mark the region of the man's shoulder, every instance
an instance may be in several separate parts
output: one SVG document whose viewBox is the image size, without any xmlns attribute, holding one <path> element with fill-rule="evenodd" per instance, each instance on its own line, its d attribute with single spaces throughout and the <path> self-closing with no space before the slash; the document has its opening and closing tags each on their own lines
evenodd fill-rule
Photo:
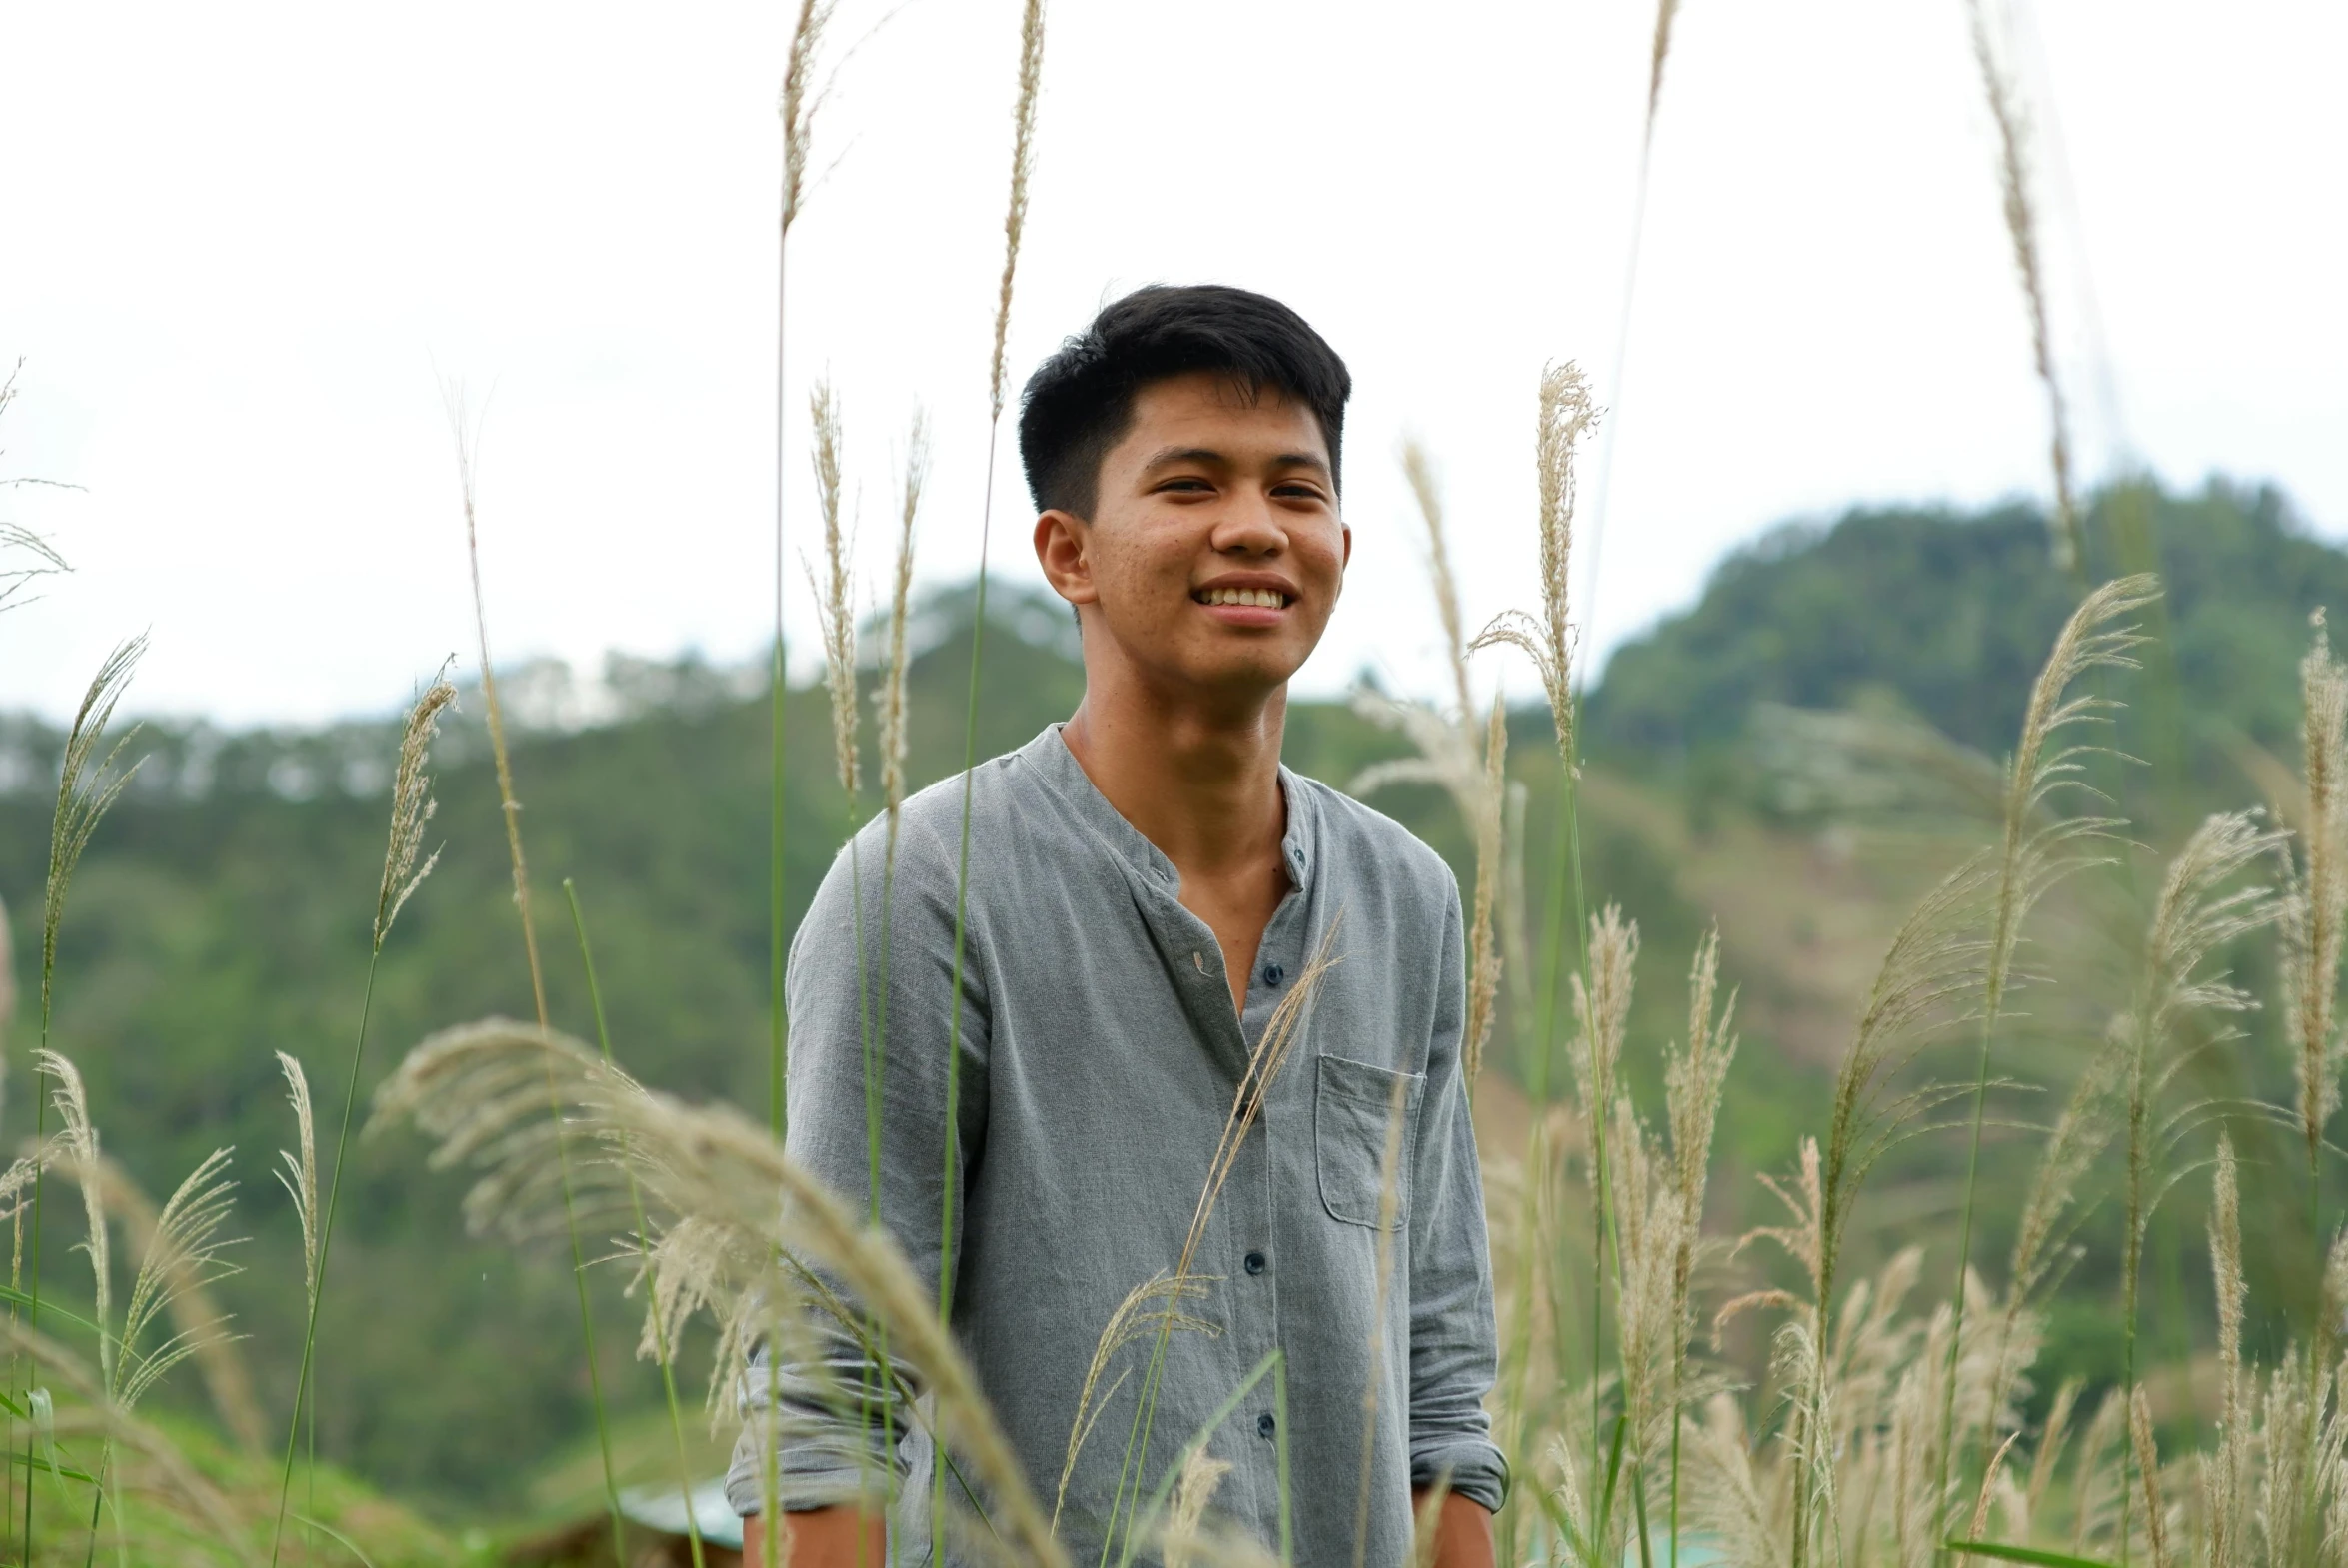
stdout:
<svg viewBox="0 0 2348 1568">
<path fill-rule="evenodd" d="M 1006 788 L 1027 748 L 1022 748 L 979 763 L 967 772 L 958 771 L 920 789 L 901 802 L 897 815 L 894 860 L 900 873 L 943 869 L 949 876 L 959 874 L 966 812 L 975 848 L 990 843 L 1008 805 Z M 864 854 L 889 852 L 890 816 L 885 810 L 868 821 L 858 834 L 858 848 Z"/>
<path fill-rule="evenodd" d="M 1440 907 L 1456 896 L 1456 882 L 1450 867 L 1435 850 L 1396 820 L 1323 782 L 1293 773 L 1289 776 L 1311 800 L 1318 816 L 1324 863 L 1347 880 L 1366 880 L 1412 894 Z"/>
</svg>

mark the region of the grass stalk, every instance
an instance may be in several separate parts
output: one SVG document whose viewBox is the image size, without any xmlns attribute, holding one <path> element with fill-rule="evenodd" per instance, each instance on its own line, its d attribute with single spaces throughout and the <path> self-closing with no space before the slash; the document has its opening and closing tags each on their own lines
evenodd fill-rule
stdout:
<svg viewBox="0 0 2348 1568">
<path fill-rule="evenodd" d="M 681 1494 L 685 1497 L 688 1543 L 694 1568 L 704 1568 L 704 1547 L 697 1516 L 691 1505 L 693 1479 L 682 1427 L 681 1406 L 675 1382 L 673 1352 L 666 1322 L 656 1313 L 649 1322 L 654 1334 L 655 1359 L 661 1377 L 677 1460 Z M 608 1023 L 586 923 L 574 879 L 565 876 L 562 884 L 579 947 L 601 1057 L 607 1067 L 615 1065 Z M 646 1213 L 629 1148 L 623 1140 L 621 1151 L 641 1264 L 649 1278 L 653 1264 Z"/>
<path fill-rule="evenodd" d="M 1501 613 L 1470 643 L 1470 652 L 1498 646 L 1513 646 L 1534 663 L 1551 716 L 1559 757 L 1560 842 L 1550 899 L 1549 948 L 1535 1094 L 1536 1103 L 1545 1103 L 1547 1064 L 1556 1018 L 1555 1002 L 1564 959 L 1560 935 L 1564 887 L 1569 868 L 1575 897 L 1577 934 L 1588 930 L 1581 875 L 1577 797 L 1575 630 L 1569 617 L 1578 448 L 1600 417 L 1579 366 L 1567 362 L 1545 366 L 1539 388 L 1535 435 L 1538 559 L 1541 605 L 1539 617 L 1518 609 Z M 1597 1367 L 1603 1340 L 1604 1258 L 1593 1259 L 1592 1402 L 1591 1463 L 1601 1448 Z M 1592 1144 L 1593 1187 L 1604 1182 L 1602 1144 Z M 1604 1223 L 1593 1215 L 1592 1246 L 1599 1248 Z M 1589 957 L 1585 946 L 1581 966 L 1586 984 Z"/>
<path fill-rule="evenodd" d="M 394 778 L 386 851 L 371 932 L 368 966 L 337 1135 L 333 1172 L 322 1211 L 317 1207 L 315 1161 L 310 1132 L 307 1082 L 301 1084 L 295 1102 L 306 1145 L 289 1184 L 304 1224 L 306 1304 L 303 1347 L 272 1532 L 271 1563 L 279 1559 L 303 1414 L 310 1401 L 325 1277 L 357 1100 L 381 958 L 399 912 L 437 864 L 439 850 L 423 854 L 424 835 L 437 810 L 429 774 L 430 751 L 442 714 L 458 697 L 444 667 L 406 715 Z M 298 1067 L 288 1065 L 289 1083 L 298 1075 Z"/>
<path fill-rule="evenodd" d="M 510 754 L 487 631 L 486 605 L 479 560 L 473 444 L 461 403 L 452 400 L 451 414 L 455 435 L 485 715 L 531 985 L 535 1017 L 542 1032 L 550 1027 L 543 970 L 536 935 L 531 887 L 520 824 L 521 804 L 515 792 Z M 555 1143 L 591 1399 L 616 1554 L 623 1554 L 623 1531 L 586 1271 L 586 1256 L 577 1221 L 569 1143 L 550 1062 L 546 1082 Z"/>
<path fill-rule="evenodd" d="M 2111 623 L 2152 601 L 2157 588 L 2151 579 L 2139 577 L 2115 580 L 2084 599 L 2065 624 L 2032 687 L 2015 751 L 2008 762 L 2001 799 L 1996 885 L 1991 897 L 1956 1268 L 1951 1290 L 1952 1326 L 1943 1392 L 1932 1539 L 1945 1538 L 1947 1521 L 1936 1512 L 1945 1505 L 1955 1459 L 1955 1399 L 1975 1217 L 1979 1161 L 1994 1048 L 2024 924 L 2036 904 L 2061 880 L 2099 861 L 2081 846 L 2105 838 L 2119 825 L 2113 818 L 2091 814 L 2048 818 L 2049 807 L 2061 790 L 2084 790 L 2098 802 L 2105 798 L 2080 779 L 2088 756 L 2103 749 L 2067 742 L 2067 732 L 2088 722 L 2107 721 L 2119 705 L 2097 695 L 2070 697 L 2071 688 L 2090 671 L 2137 668 L 2131 653 L 2143 640 L 2133 627 L 2113 628 Z"/>
<path fill-rule="evenodd" d="M 1984 0 L 1966 0 L 1970 40 L 1998 143 L 1997 169 L 2002 212 L 2030 325 L 2033 368 L 2044 392 L 2049 422 L 2049 458 L 2055 492 L 2051 547 L 2055 567 L 2081 581 L 2085 568 L 2080 515 L 2075 497 L 2067 406 L 2054 359 L 2047 290 L 2031 178 L 2028 119 L 2019 88 L 1992 35 Z"/>
<path fill-rule="evenodd" d="M 2123 1398 L 2135 1409 L 2143 1397 L 2136 1366 L 2143 1242 L 2157 1192 L 2152 1189 L 2161 1132 L 2155 1118 L 2172 1066 L 2167 1059 L 2177 1030 L 2191 1013 L 2228 1014 L 2249 1009 L 2254 1000 L 2223 977 L 2204 974 L 2205 962 L 2225 945 L 2281 917 L 2283 905 L 2263 887 L 2238 885 L 2239 874 L 2277 849 L 2280 835 L 2260 828 L 2249 812 L 2210 816 L 2172 859 L 2156 900 L 2130 1012 L 2119 1027 L 2126 1049 L 2127 1116 L 2126 1213 L 2122 1265 Z M 2124 1469 L 2120 1560 L 2128 1562 L 2132 1495 L 2126 1491 Z M 2148 1498 L 2154 1493 L 2157 1477 L 2141 1476 Z M 2158 1564 L 2158 1520 L 2150 1521 Z"/>
<path fill-rule="evenodd" d="M 1384 1359 L 1385 1331 L 1394 1264 L 1394 1234 L 1398 1227 L 1401 1147 L 1406 1103 L 1407 1079 L 1397 1076 L 1390 1094 L 1383 1151 L 1381 1155 L 1374 1301 L 1369 1334 L 1368 1375 L 1362 1398 L 1363 1423 L 1354 1527 L 1353 1568 L 1364 1568 L 1374 1459 L 1379 1385 Z"/>
<path fill-rule="evenodd" d="M 35 1061 L 48 1058 L 53 1020 L 57 944 L 69 885 L 82 855 L 101 820 L 128 785 L 143 759 L 119 769 L 124 750 L 136 733 L 135 727 L 100 756 L 99 747 L 147 645 L 144 635 L 118 645 L 109 655 L 86 690 L 70 728 L 61 763 L 44 893 L 40 985 L 40 1012 Z M 29 1279 L 24 1324 L 27 1335 L 38 1335 L 41 1314 L 44 1166 L 35 1165 L 28 1205 L 30 1212 Z M 35 1554 L 32 1472 L 37 1459 L 38 1433 L 28 1429 L 24 1457 L 27 1473 L 22 1538 L 24 1560 L 30 1564 Z M 35 1093 L 34 1147 L 39 1150 L 46 1138 L 46 1096 Z"/>
<path fill-rule="evenodd" d="M 955 1272 L 954 1211 L 961 1157 L 959 1142 L 960 1052 L 967 937 L 968 889 L 980 685 L 986 622 L 994 490 L 1006 389 L 1006 349 L 1035 157 L 1035 125 L 1040 96 L 1045 40 L 1044 0 L 1024 0 L 1009 189 L 1004 223 L 1005 249 L 994 318 L 990 371 L 990 414 L 962 776 L 944 1119 L 940 1262 L 937 1305 L 940 1322 L 950 1320 Z M 933 1546 L 942 1531 L 945 1507 L 944 1473 L 933 1476 L 932 1523 Z"/>
</svg>

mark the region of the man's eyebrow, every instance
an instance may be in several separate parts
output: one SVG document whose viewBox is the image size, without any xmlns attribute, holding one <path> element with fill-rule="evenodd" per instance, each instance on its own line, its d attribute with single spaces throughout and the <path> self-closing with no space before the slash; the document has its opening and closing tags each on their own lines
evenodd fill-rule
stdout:
<svg viewBox="0 0 2348 1568">
<path fill-rule="evenodd" d="M 1224 453 L 1201 447 L 1168 447 L 1155 454 L 1143 464 L 1145 471 L 1180 464 L 1196 464 L 1214 466 L 1227 466 L 1229 459 Z"/>
<path fill-rule="evenodd" d="M 1228 467 L 1232 461 L 1227 454 L 1211 449 L 1199 447 L 1169 447 L 1155 454 L 1142 465 L 1145 471 L 1187 463 L 1218 467 Z M 1281 453 L 1271 460 L 1271 467 L 1285 469 L 1304 468 L 1325 476 L 1330 472 L 1328 462 L 1318 455 L 1308 452 Z"/>
</svg>

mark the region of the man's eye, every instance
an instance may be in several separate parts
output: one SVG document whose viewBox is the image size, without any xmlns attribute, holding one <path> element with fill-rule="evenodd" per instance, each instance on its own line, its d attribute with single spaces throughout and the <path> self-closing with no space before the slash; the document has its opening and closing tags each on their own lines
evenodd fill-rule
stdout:
<svg viewBox="0 0 2348 1568">
<path fill-rule="evenodd" d="M 1210 490 L 1211 486 L 1204 480 L 1192 477 L 1180 477 L 1165 481 L 1158 488 L 1162 491 L 1177 490 L 1199 492 Z"/>
</svg>

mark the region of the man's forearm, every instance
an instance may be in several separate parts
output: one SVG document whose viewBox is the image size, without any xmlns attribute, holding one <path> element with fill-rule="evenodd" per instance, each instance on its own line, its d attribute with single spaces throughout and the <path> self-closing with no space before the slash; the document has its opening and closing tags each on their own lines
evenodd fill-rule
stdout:
<svg viewBox="0 0 2348 1568">
<path fill-rule="evenodd" d="M 1434 1568 L 1493 1568 L 1495 1557 L 1490 1514 L 1482 1505 L 1455 1493 L 1445 1493 L 1441 1500 L 1435 1525 L 1432 1561 Z M 1413 1514 L 1423 1508 L 1431 1489 L 1419 1488 L 1413 1491 Z"/>
<path fill-rule="evenodd" d="M 783 1513 L 784 1550 L 777 1553 L 777 1561 L 788 1561 L 795 1568 L 882 1568 L 886 1561 L 886 1532 L 883 1518 L 847 1504 L 818 1510 Z M 744 1568 L 765 1568 L 766 1535 L 764 1518 L 755 1514 L 744 1518 Z"/>
</svg>

